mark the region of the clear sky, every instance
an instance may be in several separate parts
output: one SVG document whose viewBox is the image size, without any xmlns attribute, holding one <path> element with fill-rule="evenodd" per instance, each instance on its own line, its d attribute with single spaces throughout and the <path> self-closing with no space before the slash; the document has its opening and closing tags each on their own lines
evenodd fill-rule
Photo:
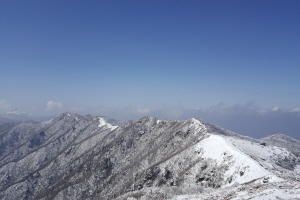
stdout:
<svg viewBox="0 0 300 200">
<path fill-rule="evenodd" d="M 148 1 L 79 1 L 73 0 L 55 1 L 49 0 L 41 1 L 1 0 L 0 8 L 0 112 L 18 109 L 20 111 L 43 114 L 66 111 L 86 113 L 100 112 L 115 114 L 123 109 L 122 118 L 131 118 L 125 111 L 134 109 L 142 115 L 167 108 L 202 109 L 216 108 L 222 102 L 231 107 L 253 103 L 261 110 L 275 111 L 274 107 L 282 108 L 287 112 L 300 108 L 300 1 L 296 0 L 281 1 L 277 0 L 230 1 L 158 1 L 154 0 Z"/>
</svg>

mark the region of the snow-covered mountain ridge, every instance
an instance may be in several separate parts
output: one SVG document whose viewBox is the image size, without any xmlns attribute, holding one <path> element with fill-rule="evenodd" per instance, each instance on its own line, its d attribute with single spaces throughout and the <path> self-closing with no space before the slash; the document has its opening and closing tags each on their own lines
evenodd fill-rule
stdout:
<svg viewBox="0 0 300 200">
<path fill-rule="evenodd" d="M 84 116 L 70 113 L 64 113 L 58 117 L 46 122 L 6 123 L 0 126 L 0 199 L 165 199 L 224 199 L 259 198 L 250 192 L 263 195 L 267 192 L 270 198 L 274 194 L 283 199 L 300 198 L 300 160 L 298 154 L 299 146 L 295 145 L 300 141 L 290 139 L 286 140 L 282 136 L 275 146 L 273 140 L 257 140 L 234 133 L 194 118 L 184 121 L 174 121 L 145 117 L 135 121 L 121 122 L 112 118 L 88 115 Z M 294 152 L 289 148 L 294 147 Z"/>
</svg>

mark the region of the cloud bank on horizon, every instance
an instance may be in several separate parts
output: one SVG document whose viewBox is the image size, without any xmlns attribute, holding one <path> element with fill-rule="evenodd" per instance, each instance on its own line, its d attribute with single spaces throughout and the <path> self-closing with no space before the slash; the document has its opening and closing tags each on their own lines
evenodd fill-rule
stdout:
<svg viewBox="0 0 300 200">
<path fill-rule="evenodd" d="M 83 115 L 88 114 L 98 115 L 111 117 L 123 120 L 136 120 L 145 116 L 150 116 L 162 119 L 177 120 L 185 120 L 191 118 L 197 118 L 240 134 L 256 138 L 260 138 L 279 133 L 287 135 L 300 140 L 300 108 L 284 109 L 277 107 L 270 109 L 262 109 L 253 102 L 249 102 L 244 104 L 228 105 L 223 102 L 209 108 L 197 108 L 199 109 L 186 108 L 179 106 L 170 107 L 166 106 L 159 108 L 147 108 L 125 107 L 97 107 L 89 108 L 77 107 L 65 108 L 61 102 L 47 101 L 45 111 L 40 115 L 59 114 L 66 111 L 81 114 Z M 8 103 L 4 100 L 0 100 L 0 113 L 11 111 L 12 105 Z"/>
<path fill-rule="evenodd" d="M 4 100 L 0 100 L 0 112 L 6 112 L 11 111 L 12 108 L 11 104 L 8 103 Z"/>
<path fill-rule="evenodd" d="M 96 115 L 104 115 L 117 118 L 124 120 L 134 119 L 138 119 L 145 116 L 150 116 L 164 119 L 181 120 L 192 118 L 198 118 L 210 123 L 215 124 L 221 127 L 243 135 L 247 135 L 256 138 L 260 138 L 275 134 L 284 134 L 300 140 L 300 108 L 286 109 L 282 109 L 278 107 L 274 107 L 273 109 L 262 109 L 253 102 L 243 104 L 227 105 L 224 103 L 220 103 L 207 109 L 188 109 L 180 106 L 174 107 L 165 107 L 153 109 L 147 108 L 122 107 L 114 108 L 101 107 L 90 111 Z"/>
<path fill-rule="evenodd" d="M 59 102 L 49 101 L 48 100 L 47 105 L 46 111 L 59 111 L 57 110 L 61 111 L 63 107 L 62 105 L 63 104 Z"/>
</svg>

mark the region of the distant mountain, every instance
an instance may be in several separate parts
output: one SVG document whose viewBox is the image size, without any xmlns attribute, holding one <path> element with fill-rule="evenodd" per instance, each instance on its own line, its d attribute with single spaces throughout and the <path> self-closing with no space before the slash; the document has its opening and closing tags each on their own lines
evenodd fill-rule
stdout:
<svg viewBox="0 0 300 200">
<path fill-rule="evenodd" d="M 5 117 L 0 117 L 0 125 L 8 122 L 18 122 L 16 121 L 11 119 L 3 118 Z"/>
<path fill-rule="evenodd" d="M 48 116 L 32 115 L 32 114 L 24 112 L 12 111 L 13 112 L 1 113 L 0 112 L 0 117 L 2 118 L 9 119 L 13 121 L 17 121 L 19 122 L 23 121 L 23 122 L 32 120 L 35 121 L 41 122 L 46 121 L 58 116 L 52 116 L 54 115 Z"/>
<path fill-rule="evenodd" d="M 96 199 L 104 200 L 117 199 L 122 200 L 149 199 L 258 199 L 263 196 L 267 199 L 300 199 L 300 158 L 296 153 L 300 147 L 297 142 L 283 136 L 258 140 L 239 135 L 203 121 L 194 118 L 184 121 L 175 121 L 158 119 L 151 117 L 144 117 L 139 120 L 122 122 L 108 117 L 64 113 L 54 119 L 44 122 L 36 122 L 8 123 L 0 125 L 0 199 L 14 200 L 19 199 Z M 279 140 L 280 145 L 274 145 Z M 290 147 L 295 148 L 292 152 Z"/>
</svg>

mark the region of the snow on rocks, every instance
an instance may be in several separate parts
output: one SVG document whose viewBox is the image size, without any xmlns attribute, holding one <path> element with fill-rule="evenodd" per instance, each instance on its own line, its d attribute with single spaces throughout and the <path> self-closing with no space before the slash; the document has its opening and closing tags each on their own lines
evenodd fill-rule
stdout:
<svg viewBox="0 0 300 200">
<path fill-rule="evenodd" d="M 185 121 L 160 120 L 152 117 L 145 117 L 135 121 L 128 121 L 121 124 L 118 120 L 106 117 L 88 115 L 84 116 L 69 113 L 65 113 L 49 122 L 45 123 L 32 122 L 16 124 L 1 125 L 2 147 L 0 154 L 0 175 L 0 198 L 9 200 L 22 199 L 99 199 L 107 200 L 114 199 L 122 200 L 127 199 L 135 200 L 156 199 L 246 199 L 300 199 L 300 185 L 294 177 L 299 177 L 300 164 L 299 158 L 291 154 L 290 148 L 276 147 L 267 142 L 240 136 L 216 126 L 193 118 Z"/>
<path fill-rule="evenodd" d="M 196 194 L 192 195 L 188 194 L 180 195 L 176 195 L 171 198 L 171 200 L 215 200 L 222 199 L 239 200 L 243 199 L 244 200 L 273 200 L 277 199 L 284 200 L 296 200 L 300 199 L 300 184 L 297 182 L 290 182 L 286 181 L 278 182 L 272 182 L 262 183 L 263 178 L 250 183 L 240 184 L 240 185 L 223 188 L 216 190 L 205 190 L 200 194 Z M 269 178 L 272 179 L 272 177 Z"/>
<path fill-rule="evenodd" d="M 191 119 L 187 121 L 187 122 L 191 124 L 190 127 L 193 128 L 194 128 L 194 134 L 197 134 L 195 133 L 200 132 L 207 133 L 207 129 L 203 123 L 201 123 L 201 121 L 197 119 L 193 118 L 191 118 Z"/>
<path fill-rule="evenodd" d="M 113 130 L 117 128 L 119 126 L 114 126 L 106 122 L 104 118 L 100 117 L 98 117 L 99 121 L 99 126 L 97 127 L 103 127 Z"/>
</svg>

